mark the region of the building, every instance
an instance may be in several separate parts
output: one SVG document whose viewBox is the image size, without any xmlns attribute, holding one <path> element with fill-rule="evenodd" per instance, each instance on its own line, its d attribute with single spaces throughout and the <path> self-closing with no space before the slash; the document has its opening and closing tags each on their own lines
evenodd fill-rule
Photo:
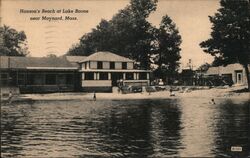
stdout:
<svg viewBox="0 0 250 158">
<path fill-rule="evenodd" d="M 79 62 L 82 79 L 81 83 L 83 91 L 112 91 L 112 87 L 121 85 L 125 86 L 146 86 L 150 84 L 150 79 L 149 81 L 150 74 L 150 70 L 144 70 L 134 69 L 134 61 L 124 57 L 114 54 L 110 52 L 97 52 L 87 57 L 83 60 Z"/>
<path fill-rule="evenodd" d="M 22 93 L 40 93 L 55 92 L 76 91 L 80 87 L 79 80 L 79 74 L 77 65 L 70 63 L 66 58 L 48 57 L 16 57 L 0 56 L 0 87 L 18 87 L 21 94 Z"/>
<path fill-rule="evenodd" d="M 218 75 L 228 79 L 228 80 L 232 80 L 234 84 L 247 85 L 247 79 L 245 70 L 242 65 L 241 65 L 237 63 L 235 64 L 231 64 L 226 66 L 210 67 L 205 74 L 205 76 L 218 76 Z M 250 65 L 248 65 L 249 70 L 250 69 Z"/>
<path fill-rule="evenodd" d="M 181 85 L 187 86 L 191 86 L 195 85 L 196 81 L 195 83 L 196 79 L 195 81 L 195 71 L 190 68 L 185 68 L 187 69 L 182 69 L 182 70 L 179 76 L 179 80 Z"/>
<path fill-rule="evenodd" d="M 43 93 L 54 92 L 85 91 L 112 91 L 112 87 L 120 85 L 125 86 L 146 86 L 150 84 L 149 78 L 150 72 L 149 70 L 144 70 L 134 69 L 134 61 L 124 57 L 108 52 L 98 52 L 88 56 L 74 56 L 52 57 L 16 57 L 0 56 L 0 87 L 12 87 L 12 89 L 17 89 L 22 93 Z"/>
</svg>

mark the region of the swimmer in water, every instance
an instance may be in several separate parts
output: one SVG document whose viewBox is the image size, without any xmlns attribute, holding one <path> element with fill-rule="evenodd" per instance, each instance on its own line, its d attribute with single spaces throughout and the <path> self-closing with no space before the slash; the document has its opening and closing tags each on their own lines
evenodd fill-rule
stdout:
<svg viewBox="0 0 250 158">
<path fill-rule="evenodd" d="M 213 98 L 211 100 L 212 104 L 216 104 Z"/>
</svg>

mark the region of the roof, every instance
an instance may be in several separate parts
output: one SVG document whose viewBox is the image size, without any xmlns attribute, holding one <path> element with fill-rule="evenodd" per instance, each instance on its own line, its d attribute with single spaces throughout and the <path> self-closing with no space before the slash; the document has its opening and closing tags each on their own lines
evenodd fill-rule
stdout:
<svg viewBox="0 0 250 158">
<path fill-rule="evenodd" d="M 206 75 L 221 74 L 225 74 L 229 73 L 227 74 L 233 73 L 233 72 L 238 70 L 242 70 L 244 69 L 243 66 L 238 63 L 234 63 L 236 64 L 230 64 L 226 66 L 210 67 L 209 68 L 206 73 Z"/>
<path fill-rule="evenodd" d="M 243 66 L 241 64 L 237 63 L 233 64 L 230 64 L 226 66 L 223 66 L 211 67 L 206 71 L 205 75 L 214 75 L 227 74 L 231 74 L 236 72 L 234 71 L 245 71 Z M 248 64 L 248 69 L 250 69 L 250 64 Z"/>
<path fill-rule="evenodd" d="M 53 68 L 61 69 L 65 68 L 70 69 L 70 68 L 74 69 L 78 68 L 77 67 L 70 63 L 66 58 L 50 57 L 18 57 L 10 56 L 12 57 L 4 56 L 0 56 L 0 68 L 8 68 L 21 69 L 25 69 L 33 67 L 34 68 L 38 68 L 42 69 Z"/>
<path fill-rule="evenodd" d="M 66 58 L 69 62 L 73 63 L 77 63 L 81 61 L 86 59 L 88 57 L 86 56 L 66 56 Z"/>
<path fill-rule="evenodd" d="M 116 61 L 121 62 L 134 62 L 134 61 L 130 59 L 116 54 L 109 52 L 97 52 L 87 57 L 83 60 L 80 62 L 93 61 L 103 61 L 118 62 Z"/>
</svg>

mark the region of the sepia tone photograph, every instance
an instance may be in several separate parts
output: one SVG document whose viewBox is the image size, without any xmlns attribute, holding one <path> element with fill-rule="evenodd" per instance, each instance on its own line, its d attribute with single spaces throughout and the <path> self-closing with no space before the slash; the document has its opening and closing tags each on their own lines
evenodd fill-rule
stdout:
<svg viewBox="0 0 250 158">
<path fill-rule="evenodd" d="M 0 71 L 1 157 L 36 158 L 107 158 L 111 157 L 122 158 L 142 158 L 187 157 L 234 157 L 241 158 L 250 156 L 250 6 L 250 0 L 0 0 Z"/>
</svg>

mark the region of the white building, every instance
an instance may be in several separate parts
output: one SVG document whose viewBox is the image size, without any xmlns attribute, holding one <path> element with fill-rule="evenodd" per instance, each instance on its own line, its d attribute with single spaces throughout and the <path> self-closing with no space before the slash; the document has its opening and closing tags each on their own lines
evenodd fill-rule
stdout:
<svg viewBox="0 0 250 158">
<path fill-rule="evenodd" d="M 210 67 L 207 71 L 205 75 L 210 76 L 217 75 L 229 78 L 230 79 L 235 83 L 233 84 L 247 85 L 247 79 L 245 70 L 242 65 L 241 65 L 237 63 L 235 64 L 231 64 L 226 66 Z M 248 68 L 250 68 L 250 65 L 248 65 Z"/>
<path fill-rule="evenodd" d="M 79 62 L 80 66 L 80 71 L 82 75 L 82 80 L 81 82 L 83 91 L 111 91 L 113 86 L 118 86 L 118 82 L 121 81 L 123 85 L 144 86 L 150 85 L 150 70 L 142 70 L 134 69 L 134 61 L 124 57 L 114 54 L 110 52 L 96 52 Z"/>
</svg>

